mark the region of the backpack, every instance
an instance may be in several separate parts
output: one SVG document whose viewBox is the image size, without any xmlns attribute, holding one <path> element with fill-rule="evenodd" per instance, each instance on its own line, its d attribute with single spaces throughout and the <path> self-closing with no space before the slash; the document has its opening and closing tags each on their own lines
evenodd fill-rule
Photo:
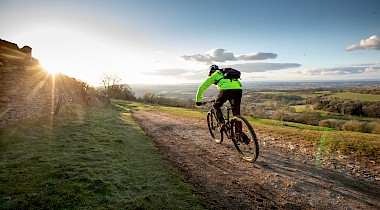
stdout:
<svg viewBox="0 0 380 210">
<path fill-rule="evenodd" d="M 215 85 L 222 79 L 230 79 L 232 82 L 232 80 L 236 80 L 240 79 L 241 73 L 241 72 L 235 69 L 229 68 L 225 68 L 221 69 L 220 73 L 222 73 L 224 77 L 218 80 L 214 83 Z"/>
<path fill-rule="evenodd" d="M 241 72 L 235 69 L 229 68 L 224 68 L 223 71 L 224 78 L 229 79 L 236 79 L 234 80 L 240 79 L 241 73 Z"/>
</svg>

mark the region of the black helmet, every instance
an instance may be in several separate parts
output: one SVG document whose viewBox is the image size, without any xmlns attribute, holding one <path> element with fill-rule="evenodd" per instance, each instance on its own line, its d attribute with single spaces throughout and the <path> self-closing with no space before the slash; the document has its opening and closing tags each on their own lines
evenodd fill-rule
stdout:
<svg viewBox="0 0 380 210">
<path fill-rule="evenodd" d="M 219 67 L 216 65 L 214 64 L 210 66 L 210 70 L 208 76 L 210 76 L 217 70 L 219 70 Z"/>
</svg>

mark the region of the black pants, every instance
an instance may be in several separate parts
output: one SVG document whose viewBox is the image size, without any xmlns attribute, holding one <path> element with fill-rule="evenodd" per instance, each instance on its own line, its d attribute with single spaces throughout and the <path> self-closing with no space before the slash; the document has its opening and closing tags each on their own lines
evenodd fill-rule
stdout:
<svg viewBox="0 0 380 210">
<path fill-rule="evenodd" d="M 215 101 L 216 101 L 214 104 L 215 111 L 216 109 L 216 114 L 220 122 L 224 122 L 224 120 L 222 114 L 221 108 L 223 105 L 227 100 L 230 102 L 232 109 L 233 116 L 240 115 L 240 107 L 242 95 L 242 90 L 240 89 L 232 89 L 230 90 L 221 90 L 218 95 Z"/>
</svg>

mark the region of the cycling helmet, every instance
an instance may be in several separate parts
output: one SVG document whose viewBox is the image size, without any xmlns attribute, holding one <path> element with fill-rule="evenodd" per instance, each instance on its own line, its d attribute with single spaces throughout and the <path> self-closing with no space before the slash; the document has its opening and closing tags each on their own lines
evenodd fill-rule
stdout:
<svg viewBox="0 0 380 210">
<path fill-rule="evenodd" d="M 214 64 L 210 66 L 210 70 L 208 76 L 211 76 L 215 71 L 219 69 L 220 68 L 216 65 Z"/>
</svg>

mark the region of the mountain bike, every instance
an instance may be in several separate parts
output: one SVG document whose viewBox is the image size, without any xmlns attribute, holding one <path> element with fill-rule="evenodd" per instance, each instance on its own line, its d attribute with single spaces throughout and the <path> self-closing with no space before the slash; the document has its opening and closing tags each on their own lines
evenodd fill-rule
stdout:
<svg viewBox="0 0 380 210">
<path fill-rule="evenodd" d="M 258 139 L 253 128 L 249 122 L 242 116 L 238 115 L 234 116 L 230 119 L 230 111 L 234 108 L 227 106 L 222 107 L 226 110 L 226 114 L 223 113 L 224 123 L 220 123 L 216 115 L 216 111 L 212 105 L 211 108 L 207 115 L 207 120 L 208 128 L 213 139 L 215 143 L 221 144 L 224 140 L 224 136 L 231 140 L 239 153 L 241 158 L 249 162 L 253 162 L 257 159 L 259 154 L 259 150 Z M 203 106 L 209 103 L 214 103 L 215 100 L 207 102 L 202 102 Z"/>
</svg>

